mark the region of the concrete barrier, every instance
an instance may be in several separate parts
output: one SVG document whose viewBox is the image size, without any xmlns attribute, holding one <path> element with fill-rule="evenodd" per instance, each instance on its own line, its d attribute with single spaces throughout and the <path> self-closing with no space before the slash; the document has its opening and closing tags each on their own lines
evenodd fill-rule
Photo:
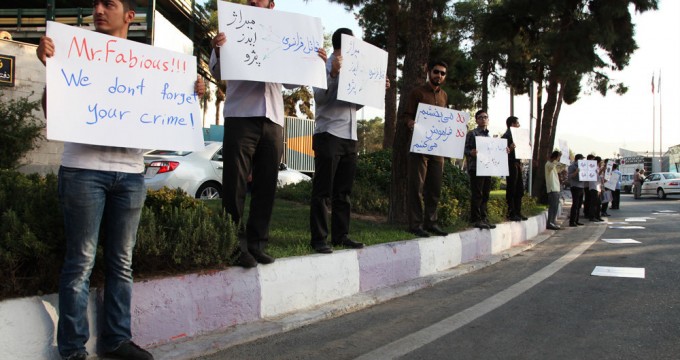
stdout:
<svg viewBox="0 0 680 360">
<path fill-rule="evenodd" d="M 545 230 L 547 213 L 543 213 L 526 221 L 499 224 L 496 229 L 486 230 L 473 229 L 449 235 L 376 245 L 357 250 L 343 250 L 332 253 L 278 259 L 275 263 L 251 269 L 234 267 L 227 270 L 141 281 L 133 284 L 132 321 L 133 341 L 144 347 L 173 343 L 184 339 L 229 329 L 239 325 L 310 309 L 355 295 L 433 275 L 466 263 L 490 257 L 532 238 Z M 56 347 L 57 295 L 0 301 L 0 347 L 3 359 L 59 359 Z M 96 289 L 92 289 L 89 305 L 89 316 L 92 335 L 87 345 L 87 351 L 94 355 L 97 338 L 96 312 L 101 303 Z"/>
</svg>

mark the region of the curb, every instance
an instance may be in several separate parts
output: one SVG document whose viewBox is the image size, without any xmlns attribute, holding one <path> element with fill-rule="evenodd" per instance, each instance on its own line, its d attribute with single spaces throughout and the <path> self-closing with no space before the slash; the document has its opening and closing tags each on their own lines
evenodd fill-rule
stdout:
<svg viewBox="0 0 680 360">
<path fill-rule="evenodd" d="M 393 299 L 496 263 L 528 249 L 545 240 L 552 232 L 545 232 L 547 211 L 525 221 L 498 224 L 494 230 L 467 230 L 442 237 L 409 240 L 370 246 L 359 250 L 343 250 L 332 253 L 278 259 L 275 263 L 251 269 L 232 267 L 222 271 L 185 275 L 135 282 L 133 286 L 132 315 L 133 340 L 142 347 L 150 348 L 158 359 L 186 359 L 215 352 L 231 346 L 293 329 L 318 321 L 335 317 Z M 59 359 L 56 344 L 56 324 L 58 317 L 58 295 L 52 294 L 46 296 L 0 301 L 0 347 L 8 359 Z M 91 288 L 89 307 L 91 336 L 86 349 L 91 354 L 96 354 L 98 308 L 101 303 L 100 291 Z"/>
</svg>

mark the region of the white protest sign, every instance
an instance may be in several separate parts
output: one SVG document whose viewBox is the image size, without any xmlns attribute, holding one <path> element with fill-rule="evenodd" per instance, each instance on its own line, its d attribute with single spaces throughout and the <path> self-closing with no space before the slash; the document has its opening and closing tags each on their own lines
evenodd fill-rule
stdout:
<svg viewBox="0 0 680 360">
<path fill-rule="evenodd" d="M 600 239 L 603 241 L 607 242 L 611 244 L 639 244 L 642 243 L 633 239 Z"/>
<path fill-rule="evenodd" d="M 47 138 L 53 140 L 108 146 L 150 149 L 183 150 L 188 151 L 203 149 L 202 117 L 198 99 L 194 92 L 194 84 L 197 78 L 195 57 L 54 22 L 47 22 L 47 35 L 53 40 L 55 48 L 54 56 L 47 59 L 46 75 L 47 79 Z"/>
<path fill-rule="evenodd" d="M 645 278 L 645 268 L 619 267 L 596 266 L 590 275 L 595 276 L 616 277 L 633 278 Z"/>
<path fill-rule="evenodd" d="M 507 139 L 481 136 L 475 136 L 476 143 L 477 157 L 477 161 L 476 176 L 509 176 L 509 170 L 507 154 Z"/>
<path fill-rule="evenodd" d="M 616 190 L 616 185 L 618 181 L 619 177 L 619 175 L 618 173 L 614 173 L 612 172 L 608 181 L 604 184 L 605 188 L 612 190 Z"/>
<path fill-rule="evenodd" d="M 384 108 L 387 64 L 388 53 L 381 49 L 352 36 L 342 33 L 341 40 L 342 66 L 339 73 L 337 99 L 357 104 L 371 106 L 380 109 Z"/>
<path fill-rule="evenodd" d="M 469 120 L 469 114 L 459 111 L 427 104 L 419 103 L 417 110 L 410 150 L 412 152 L 454 158 L 463 158 L 466 135 L 467 135 L 467 123 Z"/>
<path fill-rule="evenodd" d="M 513 138 L 513 142 L 516 146 L 514 150 L 516 159 L 532 159 L 532 150 L 530 137 L 530 133 L 529 129 L 522 129 L 513 127 L 509 127 Z"/>
<path fill-rule="evenodd" d="M 560 140 L 562 139 L 558 140 L 559 148 L 559 149 L 562 154 L 562 155 L 560 159 L 560 163 L 567 165 L 570 165 L 569 150 L 569 148 L 566 140 Z"/>
<path fill-rule="evenodd" d="M 597 160 L 578 160 L 579 176 L 579 181 L 597 181 L 597 175 L 598 170 L 597 165 Z"/>
<path fill-rule="evenodd" d="M 323 29 L 320 18 L 251 6 L 246 6 L 218 0 L 218 15 L 219 31 L 226 35 L 227 41 L 220 50 L 221 80 L 245 80 L 315 86 L 313 87 L 327 89 L 325 66 L 324 62 L 318 55 L 317 50 L 324 45 Z"/>
<path fill-rule="evenodd" d="M 609 180 L 612 173 L 614 161 L 610 160 L 608 160 L 606 164 L 605 172 L 604 177 L 605 180 Z"/>
</svg>

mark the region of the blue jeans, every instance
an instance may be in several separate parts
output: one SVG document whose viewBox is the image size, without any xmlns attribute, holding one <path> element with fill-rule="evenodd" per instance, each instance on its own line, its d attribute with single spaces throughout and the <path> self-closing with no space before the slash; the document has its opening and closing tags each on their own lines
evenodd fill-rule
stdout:
<svg viewBox="0 0 680 360">
<path fill-rule="evenodd" d="M 106 266 L 101 334 L 101 346 L 103 351 L 113 350 L 124 341 L 131 339 L 131 333 L 132 255 L 136 239 L 137 230 L 146 193 L 142 174 L 137 174 L 69 168 L 62 166 L 59 170 L 59 197 L 64 217 L 66 245 L 66 253 L 59 284 L 59 314 L 57 339 L 60 355 L 67 356 L 84 350 L 89 337 L 87 310 L 89 295 L 89 278 L 94 265 L 100 228 L 102 224 L 106 242 L 103 255 Z"/>
</svg>

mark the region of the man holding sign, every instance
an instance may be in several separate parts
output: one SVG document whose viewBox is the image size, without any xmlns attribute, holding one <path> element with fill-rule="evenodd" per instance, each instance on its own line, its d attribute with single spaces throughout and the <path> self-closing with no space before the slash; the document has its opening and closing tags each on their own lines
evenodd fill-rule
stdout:
<svg viewBox="0 0 680 360">
<path fill-rule="evenodd" d="M 509 151 L 508 155 L 509 175 L 507 178 L 506 195 L 506 199 L 508 210 L 507 216 L 510 221 L 517 221 L 528 220 L 521 213 L 522 200 L 524 193 L 524 185 L 522 173 L 522 165 L 521 160 L 517 159 L 515 153 L 516 144 L 514 143 L 511 128 L 519 128 L 520 126 L 518 118 L 514 116 L 510 116 L 506 120 L 507 129 L 502 138 L 507 139 Z"/>
<path fill-rule="evenodd" d="M 274 262 L 274 258 L 264 252 L 268 240 L 270 224 L 278 176 L 278 171 L 283 152 L 284 109 L 281 83 L 240 80 L 229 80 L 227 84 L 226 99 L 224 106 L 223 175 L 223 207 L 235 223 L 241 225 L 248 186 L 248 177 L 252 176 L 250 211 L 245 229 L 245 244 L 241 244 L 237 262 L 241 266 L 248 268 L 256 267 L 258 263 L 267 264 Z M 209 64 L 210 71 L 217 80 L 221 80 L 220 53 L 230 51 L 226 34 L 221 32 L 210 41 L 213 48 Z M 276 4 L 271 0 L 251 0 L 249 5 L 273 10 Z M 318 55 L 325 63 L 327 54 L 323 48 L 318 48 Z M 288 89 L 297 87 L 285 85 Z"/>
<path fill-rule="evenodd" d="M 89 277 L 94 264 L 100 227 L 103 221 L 106 240 L 104 255 L 106 266 L 101 341 L 101 348 L 107 358 L 128 359 L 153 359 L 153 355 L 131 342 L 132 255 L 136 240 L 137 230 L 145 197 L 143 151 L 139 149 L 90 145 L 66 142 L 59 172 L 59 197 L 64 216 L 66 247 L 65 260 L 60 277 L 59 292 L 59 314 L 57 334 L 58 351 L 63 359 L 87 359 L 86 344 L 89 338 L 87 311 L 89 296 Z M 121 38 L 127 38 L 128 28 L 135 15 L 135 0 L 93 0 L 93 7 L 95 32 Z M 37 57 L 45 64 L 58 51 L 52 38 L 43 36 L 37 49 Z M 202 80 L 195 83 L 195 91 L 199 97 L 203 95 L 205 88 Z M 46 106 L 46 95 L 43 95 L 43 106 Z"/>
<path fill-rule="evenodd" d="M 333 52 L 326 63 L 327 89 L 313 88 L 316 107 L 315 128 L 313 138 L 313 148 L 315 156 L 315 173 L 313 179 L 312 195 L 310 209 L 311 246 L 318 253 L 332 253 L 332 248 L 327 244 L 328 230 L 327 215 L 329 211 L 328 204 L 331 204 L 332 219 L 331 242 L 333 246 L 343 246 L 351 248 L 362 248 L 364 244 L 349 239 L 350 207 L 350 199 L 356 168 L 357 156 L 357 123 L 356 112 L 364 106 L 338 99 L 339 75 L 343 60 L 341 49 L 341 36 L 344 34 L 352 36 L 352 30 L 340 27 L 332 36 Z M 386 87 L 389 87 L 389 80 L 386 80 Z"/>
<path fill-rule="evenodd" d="M 409 214 L 409 231 L 419 237 L 430 237 L 429 233 L 441 236 L 448 235 L 437 225 L 437 207 L 441 192 L 444 158 L 440 156 L 423 154 L 411 152 L 408 158 L 408 183 L 407 187 Z M 448 94 L 439 87 L 445 81 L 448 65 L 442 61 L 431 61 L 428 65 L 428 82 L 418 86 L 411 91 L 403 115 L 404 123 L 412 133 L 414 128 L 418 104 L 421 103 L 443 107 L 447 107 L 448 99 Z"/>
</svg>

